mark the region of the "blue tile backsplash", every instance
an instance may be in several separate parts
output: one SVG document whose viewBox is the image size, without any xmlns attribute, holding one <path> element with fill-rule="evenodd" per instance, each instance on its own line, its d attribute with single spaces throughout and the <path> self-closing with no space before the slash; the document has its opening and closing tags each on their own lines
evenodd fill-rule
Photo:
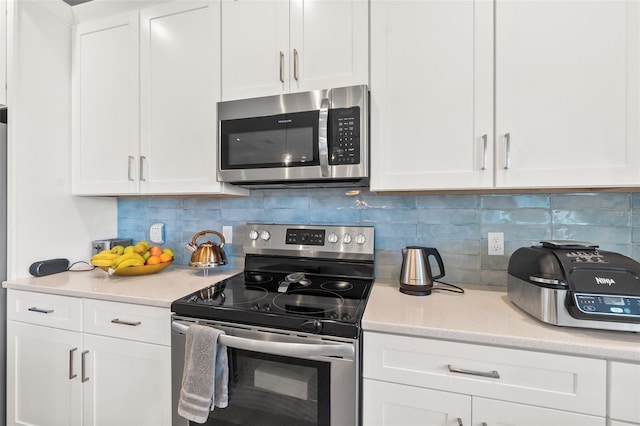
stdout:
<svg viewBox="0 0 640 426">
<path fill-rule="evenodd" d="M 507 194 L 434 194 L 380 195 L 366 191 L 349 191 L 342 189 L 288 189 L 284 190 L 254 190 L 249 197 L 235 198 L 213 197 L 164 197 L 120 198 L 118 202 L 118 237 L 128 237 L 136 240 L 149 239 L 149 226 L 157 221 L 165 224 L 165 246 L 175 248 L 177 264 L 188 264 L 190 255 L 183 247 L 197 232 L 210 229 L 221 232 L 223 224 L 233 226 L 233 243 L 224 247 L 230 262 L 225 268 L 243 267 L 243 255 L 240 237 L 247 222 L 319 224 L 371 225 L 375 227 L 376 273 L 377 278 L 398 279 L 401 259 L 400 249 L 408 245 L 420 245 L 436 247 L 442 255 L 446 271 L 445 281 L 462 284 L 506 285 L 506 272 L 510 253 L 520 247 L 535 244 L 544 239 L 570 239 L 598 243 L 602 249 L 616 251 L 640 260 L 640 193 L 617 192 L 611 193 Z M 487 232 L 503 232 L 505 239 L 505 256 L 487 256 Z M 217 241 L 215 236 L 209 235 L 197 241 Z"/>
</svg>

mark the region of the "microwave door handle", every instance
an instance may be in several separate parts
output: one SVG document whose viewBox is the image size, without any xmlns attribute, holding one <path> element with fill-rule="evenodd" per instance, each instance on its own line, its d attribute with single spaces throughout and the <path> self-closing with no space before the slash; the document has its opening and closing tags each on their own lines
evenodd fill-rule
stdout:
<svg viewBox="0 0 640 426">
<path fill-rule="evenodd" d="M 319 158 L 321 174 L 322 177 L 330 177 L 330 168 L 328 158 L 329 155 L 328 150 L 328 122 L 329 102 L 329 98 L 323 98 L 321 101 L 319 116 L 319 136 L 318 140 L 319 148 Z"/>
<path fill-rule="evenodd" d="M 312 356 L 325 357 L 331 356 L 347 358 L 353 358 L 355 353 L 353 345 L 345 344 L 308 344 L 257 340 L 227 335 L 221 335 L 218 340 L 219 343 L 231 348 L 271 354 L 289 357 L 308 357 Z M 182 334 L 186 334 L 188 326 L 172 321 L 172 329 L 177 332 Z"/>
</svg>

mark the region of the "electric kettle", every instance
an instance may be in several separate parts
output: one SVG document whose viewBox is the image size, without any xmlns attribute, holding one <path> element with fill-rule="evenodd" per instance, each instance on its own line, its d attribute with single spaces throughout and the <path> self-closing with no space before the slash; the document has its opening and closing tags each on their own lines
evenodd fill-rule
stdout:
<svg viewBox="0 0 640 426">
<path fill-rule="evenodd" d="M 222 234 L 213 230 L 205 230 L 194 235 L 191 243 L 186 244 L 185 249 L 192 252 L 191 260 L 188 265 L 197 268 L 210 268 L 227 264 L 227 258 L 223 248 L 225 240 Z M 206 234 L 214 234 L 220 238 L 220 246 L 209 241 L 199 245 L 196 244 L 197 238 Z"/>
<path fill-rule="evenodd" d="M 411 295 L 417 295 L 421 296 L 431 294 L 434 280 L 444 277 L 445 273 L 443 262 L 437 248 L 429 247 L 409 246 L 402 250 L 403 261 L 400 276 L 400 292 Z M 430 256 L 436 260 L 440 274 L 434 277 L 429 260 Z"/>
</svg>

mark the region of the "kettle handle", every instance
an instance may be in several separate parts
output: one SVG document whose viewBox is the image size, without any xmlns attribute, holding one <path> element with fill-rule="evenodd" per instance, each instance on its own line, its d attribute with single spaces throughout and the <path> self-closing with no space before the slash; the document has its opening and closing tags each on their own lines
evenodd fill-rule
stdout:
<svg viewBox="0 0 640 426">
<path fill-rule="evenodd" d="M 445 270 L 444 266 L 443 261 L 437 249 L 433 247 L 423 247 L 422 250 L 424 251 L 426 260 L 427 267 L 432 278 L 434 280 L 441 278 L 445 276 Z M 430 256 L 434 256 L 437 262 L 440 271 L 440 275 L 436 276 L 432 275 L 431 267 L 428 258 Z"/>
<path fill-rule="evenodd" d="M 214 230 L 204 230 L 194 235 L 192 240 L 191 245 L 194 246 L 196 245 L 196 241 L 199 237 L 204 235 L 207 234 L 214 234 L 218 236 L 221 242 L 220 247 L 221 248 L 223 247 L 225 243 L 225 239 L 223 235 L 220 233 Z"/>
</svg>

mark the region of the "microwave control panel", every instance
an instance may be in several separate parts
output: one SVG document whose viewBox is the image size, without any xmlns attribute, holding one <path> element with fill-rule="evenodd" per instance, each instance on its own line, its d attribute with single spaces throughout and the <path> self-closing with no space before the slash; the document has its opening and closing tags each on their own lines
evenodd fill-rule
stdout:
<svg viewBox="0 0 640 426">
<path fill-rule="evenodd" d="M 353 107 L 349 108 L 338 108 L 329 110 L 331 130 L 330 162 L 331 165 L 347 165 L 360 163 L 360 107 Z"/>
</svg>

